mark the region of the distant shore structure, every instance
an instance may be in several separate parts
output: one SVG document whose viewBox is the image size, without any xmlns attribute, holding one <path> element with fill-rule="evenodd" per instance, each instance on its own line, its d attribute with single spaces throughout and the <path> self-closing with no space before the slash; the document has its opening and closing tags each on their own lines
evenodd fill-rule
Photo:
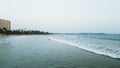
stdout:
<svg viewBox="0 0 120 68">
<path fill-rule="evenodd" d="M 11 28 L 11 22 L 9 20 L 1 19 L 0 20 L 0 29 L 4 29 L 5 27 L 5 29 L 10 30 Z"/>
</svg>

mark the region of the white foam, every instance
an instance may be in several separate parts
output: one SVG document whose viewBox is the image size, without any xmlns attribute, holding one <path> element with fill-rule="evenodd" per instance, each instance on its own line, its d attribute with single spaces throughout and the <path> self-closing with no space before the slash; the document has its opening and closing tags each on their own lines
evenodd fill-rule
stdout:
<svg viewBox="0 0 120 68">
<path fill-rule="evenodd" d="M 105 49 L 99 49 L 96 47 L 91 46 L 87 47 L 83 45 L 81 45 L 77 43 L 75 43 L 65 40 L 61 39 L 63 40 L 52 37 L 49 37 L 49 39 L 55 41 L 66 44 L 80 48 L 88 51 L 93 52 L 97 54 L 100 54 L 108 56 L 115 58 L 120 58 L 120 52 L 119 54 L 117 53 L 112 53 Z"/>
</svg>

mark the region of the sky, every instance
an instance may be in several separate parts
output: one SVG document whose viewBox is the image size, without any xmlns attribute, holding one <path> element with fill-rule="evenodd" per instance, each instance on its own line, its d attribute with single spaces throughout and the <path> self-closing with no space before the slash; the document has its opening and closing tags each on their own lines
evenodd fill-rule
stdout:
<svg viewBox="0 0 120 68">
<path fill-rule="evenodd" d="M 40 30 L 57 33 L 79 33 L 84 32 L 91 33 L 89 32 L 96 33 L 101 33 L 99 32 L 106 33 L 119 33 L 120 35 L 120 0 L 0 0 L 0 18 L 10 20 L 12 25 L 12 29 L 25 29 L 30 30 L 28 29 L 36 30 Z"/>
</svg>

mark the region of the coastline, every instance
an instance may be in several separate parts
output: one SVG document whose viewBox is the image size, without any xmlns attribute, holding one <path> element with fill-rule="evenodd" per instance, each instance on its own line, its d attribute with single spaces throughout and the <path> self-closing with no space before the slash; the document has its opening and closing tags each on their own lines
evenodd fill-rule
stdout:
<svg viewBox="0 0 120 68">
<path fill-rule="evenodd" d="M 48 39 L 48 36 L 43 36 L 33 35 L 35 36 L 31 36 L 19 37 L 15 37 L 15 39 L 14 40 L 14 36 L 6 38 L 5 41 L 1 41 L 5 44 L 3 44 L 1 42 L 0 46 L 4 45 L 7 47 L 0 48 L 0 66 L 1 64 L 0 68 L 16 68 L 14 67 L 21 68 L 119 68 L 120 66 L 120 60 L 105 56 L 96 54 L 79 48 L 65 44 L 51 40 Z M 7 40 L 8 38 L 8 42 Z M 16 39 L 18 40 L 15 40 Z M 2 62 L 3 61 L 5 62 Z"/>
<path fill-rule="evenodd" d="M 4 34 L 0 34 L 0 36 L 4 36 Z"/>
<path fill-rule="evenodd" d="M 0 36 L 24 36 L 35 35 L 52 35 L 50 34 L 12 34 L 8 35 L 4 34 L 0 34 Z"/>
</svg>

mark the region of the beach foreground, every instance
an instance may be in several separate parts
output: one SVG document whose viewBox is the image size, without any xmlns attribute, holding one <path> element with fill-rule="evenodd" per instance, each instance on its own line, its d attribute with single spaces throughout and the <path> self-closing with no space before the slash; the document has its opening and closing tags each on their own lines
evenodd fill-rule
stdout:
<svg viewBox="0 0 120 68">
<path fill-rule="evenodd" d="M 49 36 L 34 35 L 28 36 L 1 36 L 0 39 L 0 68 L 120 68 L 120 60 L 118 59 L 113 58 L 106 56 L 87 51 L 73 46 L 69 46 L 69 45 L 58 42 L 51 40 L 48 39 Z"/>
</svg>

